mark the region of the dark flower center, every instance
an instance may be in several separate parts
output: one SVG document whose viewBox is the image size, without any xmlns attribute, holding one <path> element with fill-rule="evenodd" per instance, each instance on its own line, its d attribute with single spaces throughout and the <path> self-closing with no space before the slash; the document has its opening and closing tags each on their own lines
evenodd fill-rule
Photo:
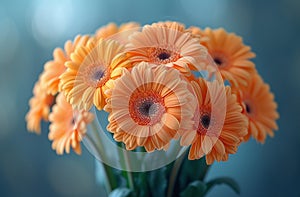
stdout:
<svg viewBox="0 0 300 197">
<path fill-rule="evenodd" d="M 157 110 L 157 105 L 151 101 L 146 101 L 139 106 L 139 110 L 142 115 L 149 116 L 154 115 Z"/>
<path fill-rule="evenodd" d="M 249 115 L 251 113 L 251 109 L 249 105 L 245 103 L 246 111 Z"/>
<path fill-rule="evenodd" d="M 110 69 L 102 65 L 94 63 L 96 65 L 92 64 L 89 66 L 87 66 L 83 72 L 84 79 L 87 84 L 92 87 L 98 87 L 102 86 L 108 81 L 110 76 Z"/>
<path fill-rule="evenodd" d="M 165 52 L 163 52 L 159 54 L 158 57 L 160 60 L 165 60 L 169 58 L 170 58 L 170 54 Z"/>
<path fill-rule="evenodd" d="M 72 115 L 71 124 L 73 126 L 74 126 L 78 120 L 78 114 L 76 112 Z"/>
<path fill-rule="evenodd" d="M 203 115 L 201 118 L 201 122 L 202 126 L 206 129 L 208 129 L 208 128 L 210 124 L 210 120 L 211 120 L 209 115 L 205 114 L 207 115 Z"/>
<path fill-rule="evenodd" d="M 215 56 L 214 61 L 218 66 L 222 65 L 223 61 L 222 62 L 221 58 L 216 57 Z"/>
<path fill-rule="evenodd" d="M 97 71 L 93 73 L 93 79 L 97 81 L 101 80 L 105 73 L 105 72 L 101 70 L 97 70 Z"/>
<path fill-rule="evenodd" d="M 137 124 L 142 125 L 153 125 L 160 121 L 162 117 L 162 116 L 165 112 L 164 99 L 158 94 L 154 92 L 150 91 L 143 91 L 135 90 L 137 91 L 133 92 L 130 98 L 129 105 L 129 113 L 131 117 Z"/>
</svg>

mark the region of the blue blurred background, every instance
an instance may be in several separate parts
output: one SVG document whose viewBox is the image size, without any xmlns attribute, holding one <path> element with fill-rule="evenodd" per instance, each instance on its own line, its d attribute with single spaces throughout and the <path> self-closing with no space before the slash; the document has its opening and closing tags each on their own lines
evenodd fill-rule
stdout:
<svg viewBox="0 0 300 197">
<path fill-rule="evenodd" d="M 80 157 L 73 154 L 61 157 L 56 155 L 51 149 L 51 144 L 47 138 L 47 125 L 43 125 L 43 133 L 39 136 L 27 132 L 24 117 L 28 109 L 28 101 L 32 94 L 32 88 L 43 68 L 44 63 L 52 58 L 52 51 L 57 46 L 62 47 L 66 39 L 73 39 L 75 35 L 80 34 L 92 33 L 99 27 L 109 22 L 123 23 L 131 20 L 144 24 L 162 20 L 174 20 L 182 22 L 188 26 L 193 25 L 203 27 L 223 27 L 231 32 L 235 32 L 243 37 L 246 44 L 251 45 L 253 50 L 257 55 L 255 62 L 259 71 L 266 82 L 270 83 L 277 100 L 281 117 L 278 122 L 280 128 L 273 139 L 268 139 L 264 145 L 260 145 L 253 140 L 246 144 L 242 144 L 237 154 L 230 157 L 229 162 L 214 164 L 210 172 L 208 179 L 219 176 L 228 175 L 236 179 L 240 184 L 242 192 L 241 196 L 300 196 L 300 151 L 300 115 L 299 111 L 300 89 L 300 0 L 268 0 L 264 1 L 256 0 L 251 1 L 229 0 L 150 0 L 112 0 L 108 1 L 100 0 L 87 1 L 81 0 L 72 1 L 68 0 L 61 1 L 55 0 L 8 1 L 0 0 L 0 157 L 0 196 L 100 196 L 100 190 L 95 180 L 94 173 L 95 164 L 93 156 L 85 149 Z M 208 196 L 236 196 L 227 186 L 217 186 Z"/>
</svg>

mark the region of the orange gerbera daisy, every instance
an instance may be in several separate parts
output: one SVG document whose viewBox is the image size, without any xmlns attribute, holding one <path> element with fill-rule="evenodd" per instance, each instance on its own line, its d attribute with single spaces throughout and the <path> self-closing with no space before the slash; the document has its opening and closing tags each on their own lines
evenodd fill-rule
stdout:
<svg viewBox="0 0 300 197">
<path fill-rule="evenodd" d="M 41 84 L 41 80 L 39 79 L 36 83 L 33 90 L 33 96 L 30 100 L 29 103 L 30 109 L 28 113 L 26 114 L 27 128 L 30 131 L 40 134 L 41 130 L 41 121 L 43 120 L 47 121 L 50 110 L 50 106 L 52 105 L 54 96 L 48 94 Z"/>
<path fill-rule="evenodd" d="M 132 150 L 139 146 L 143 146 L 149 152 L 159 149 L 166 148 L 171 139 L 175 138 L 178 131 L 191 129 L 193 116 L 195 108 L 195 97 L 189 90 L 189 85 L 185 80 L 181 78 L 180 74 L 176 69 L 153 65 L 149 63 L 143 62 L 132 68 L 131 72 L 123 68 L 123 76 L 116 80 L 112 89 L 106 92 L 108 95 L 107 104 L 104 109 L 110 113 L 108 118 L 110 122 L 107 128 L 110 132 L 114 133 L 114 139 L 125 143 L 127 150 Z"/>
<path fill-rule="evenodd" d="M 73 105 L 73 108 L 89 110 L 93 104 L 100 110 L 105 106 L 105 96 L 103 93 L 107 88 L 106 83 L 115 78 L 121 74 L 121 67 L 131 66 L 126 59 L 126 55 L 123 51 L 123 46 L 112 40 L 105 40 L 101 39 L 98 41 L 94 40 L 90 40 L 86 46 L 79 47 L 71 56 L 71 61 L 67 61 L 65 65 L 69 68 L 61 75 L 61 86 L 66 96 L 68 102 Z"/>
<path fill-rule="evenodd" d="M 264 143 L 267 136 L 268 135 L 272 137 L 274 136 L 273 130 L 277 130 L 278 128 L 276 121 L 279 117 L 277 110 L 277 105 L 274 99 L 274 95 L 270 91 L 269 85 L 264 83 L 260 76 L 256 73 L 251 79 L 248 86 L 240 88 L 240 94 L 241 98 L 240 99 L 244 108 L 243 112 L 247 117 L 249 121 L 248 131 L 248 135 L 244 137 L 247 141 L 251 135 L 259 142 Z"/>
<path fill-rule="evenodd" d="M 208 38 L 202 38 L 201 43 L 207 48 L 209 53 L 218 67 L 224 80 L 228 80 L 232 86 L 237 86 L 241 85 L 246 86 L 248 82 L 252 75 L 256 72 L 254 63 L 248 60 L 255 57 L 255 54 L 252 52 L 250 47 L 243 44 L 243 41 L 241 37 L 236 35 L 233 33 L 228 33 L 222 28 L 214 30 L 207 28 L 198 35 L 203 36 Z M 194 33 L 198 32 L 194 30 Z"/>
<path fill-rule="evenodd" d="M 199 28 L 195 26 L 191 26 L 184 31 L 189 32 L 193 35 L 192 36 L 200 39 L 200 43 L 207 42 L 209 40 L 208 37 L 206 37 L 202 29 Z"/>
<path fill-rule="evenodd" d="M 96 39 L 104 38 L 108 38 L 114 35 L 115 34 L 126 31 L 134 29 L 138 30 L 137 29 L 141 26 L 137 23 L 133 22 L 123 23 L 119 28 L 115 23 L 109 23 L 109 24 L 105 26 L 100 28 L 97 30 L 95 35 Z"/>
<path fill-rule="evenodd" d="M 179 31 L 180 27 L 176 22 L 173 28 L 169 28 L 173 25 L 159 25 L 155 24 L 151 26 L 147 25 L 144 26 L 141 32 L 136 32 L 129 38 L 128 51 L 131 56 L 131 60 L 135 63 L 138 63 L 143 61 L 158 65 L 162 64 L 169 67 L 174 67 L 187 76 L 191 75 L 190 69 L 194 70 L 198 70 L 203 69 L 206 64 L 207 56 L 208 54 L 206 49 L 200 44 L 198 39 L 192 37 L 190 33 L 186 33 Z"/>
<path fill-rule="evenodd" d="M 241 141 L 243 136 L 247 135 L 247 120 L 242 113 L 242 108 L 238 103 L 235 95 L 231 93 L 231 88 L 227 86 L 224 89 L 224 85 L 216 81 L 212 82 L 208 82 L 201 78 L 192 82 L 193 87 L 198 99 L 198 113 L 194 116 L 195 122 L 194 129 L 191 131 L 183 132 L 181 140 L 181 144 L 185 146 L 191 145 L 188 157 L 191 160 L 198 159 L 206 155 L 206 161 L 209 165 L 215 161 L 226 161 L 228 158 L 228 154 L 234 154 L 237 150 L 237 148 Z"/>
<path fill-rule="evenodd" d="M 49 120 L 51 123 L 49 127 L 50 131 L 48 136 L 49 140 L 53 141 L 52 145 L 52 149 L 57 151 L 55 152 L 60 155 L 64 153 L 64 149 L 66 153 L 70 153 L 70 148 L 72 148 L 77 154 L 81 154 L 81 147 L 80 143 L 87 130 L 87 125 L 92 121 L 94 117 L 92 113 L 84 111 L 73 110 L 71 105 L 67 102 L 64 95 L 61 92 L 56 99 L 56 103 L 53 107 L 53 110 L 49 116 Z"/>
<path fill-rule="evenodd" d="M 66 70 L 65 63 L 65 62 L 70 60 L 70 56 L 72 52 L 73 53 L 76 48 L 86 44 L 90 37 L 86 35 L 82 36 L 78 35 L 74 40 L 74 42 L 70 41 L 70 40 L 65 43 L 64 50 L 60 48 L 56 48 L 53 53 L 53 60 L 46 63 L 44 67 L 44 72 L 41 77 L 41 81 L 47 91 L 48 95 L 49 94 L 55 95 L 58 91 L 60 81 L 59 76 Z"/>
<path fill-rule="evenodd" d="M 164 21 L 166 22 L 161 22 L 153 23 L 152 26 L 155 27 L 161 27 L 173 29 L 178 31 L 183 32 L 185 31 L 185 25 L 181 23 L 173 21 Z"/>
</svg>

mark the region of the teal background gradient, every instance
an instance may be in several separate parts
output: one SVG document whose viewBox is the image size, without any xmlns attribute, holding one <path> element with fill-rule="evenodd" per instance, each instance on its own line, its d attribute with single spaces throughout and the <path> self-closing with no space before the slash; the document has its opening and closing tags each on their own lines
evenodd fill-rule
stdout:
<svg viewBox="0 0 300 197">
<path fill-rule="evenodd" d="M 240 184 L 243 197 L 278 196 L 300 196 L 300 115 L 299 111 L 300 85 L 300 0 L 254 0 L 250 1 L 230 0 L 94 0 L 87 1 L 81 0 L 70 1 L 46 0 L 15 1 L 0 0 L 0 196 L 97 196 L 101 196 L 101 190 L 97 184 L 94 173 L 95 165 L 93 157 L 85 148 L 81 157 L 74 154 L 58 156 L 51 149 L 51 142 L 47 140 L 48 125 L 43 123 L 42 134 L 38 136 L 27 132 L 24 118 L 28 108 L 28 101 L 32 94 L 32 88 L 43 68 L 43 64 L 52 58 L 52 52 L 55 47 L 62 47 L 67 39 L 73 39 L 75 35 L 92 33 L 99 27 L 109 22 L 121 23 L 131 21 L 136 21 L 142 24 L 151 23 L 156 21 L 173 20 L 180 21 L 188 26 L 193 25 L 203 27 L 209 26 L 214 28 L 222 27 L 243 37 L 246 44 L 250 45 L 257 56 L 254 60 L 260 73 L 265 81 L 269 83 L 279 105 L 279 110 L 281 117 L 278 122 L 280 128 L 273 139 L 268 139 L 264 145 L 258 144 L 253 140 L 240 146 L 238 153 L 229 157 L 229 162 L 215 163 L 209 173 L 208 179 L 220 176 L 229 176 L 235 178 Z M 227 186 L 218 186 L 207 196 L 237 196 Z"/>
</svg>

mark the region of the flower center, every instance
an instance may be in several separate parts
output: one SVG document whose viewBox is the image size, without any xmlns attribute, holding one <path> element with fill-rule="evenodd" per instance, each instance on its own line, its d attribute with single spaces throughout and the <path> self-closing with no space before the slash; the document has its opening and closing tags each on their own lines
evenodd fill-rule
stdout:
<svg viewBox="0 0 300 197">
<path fill-rule="evenodd" d="M 165 52 L 163 52 L 159 54 L 158 57 L 160 60 L 165 60 L 169 58 L 170 56 L 170 54 Z"/>
<path fill-rule="evenodd" d="M 160 48 L 150 47 L 148 52 L 149 54 L 149 62 L 157 64 L 166 64 L 171 62 L 175 62 L 180 58 L 180 54 L 174 50 L 174 51 L 162 48 Z"/>
<path fill-rule="evenodd" d="M 137 90 L 132 93 L 132 94 L 129 101 L 129 112 L 131 117 L 134 121 L 135 122 L 140 125 L 148 125 L 150 126 L 155 124 L 160 121 L 162 116 L 165 112 L 164 100 L 163 99 L 160 95 L 152 91 L 141 91 Z"/>
<path fill-rule="evenodd" d="M 141 103 L 142 104 L 138 107 L 140 108 L 138 109 L 141 114 L 145 116 L 150 116 L 154 114 L 155 114 L 156 110 L 157 112 L 158 107 L 156 103 L 155 103 L 151 100 L 146 100 L 145 102 Z"/>
<path fill-rule="evenodd" d="M 245 105 L 244 110 L 246 113 L 246 114 L 250 116 L 253 115 L 253 109 L 250 104 L 246 101 L 246 103 L 244 100 L 244 107 Z"/>
<path fill-rule="evenodd" d="M 198 127 L 197 129 L 197 133 L 202 135 L 206 135 L 209 127 L 211 123 L 211 115 L 209 109 L 204 109 L 204 111 L 200 112 L 199 119 Z"/>
<path fill-rule="evenodd" d="M 246 106 L 246 111 L 248 114 L 251 113 L 251 110 L 249 105 L 248 104 L 244 105 Z"/>
<path fill-rule="evenodd" d="M 92 66 L 88 66 L 84 71 L 84 77 L 85 81 L 88 85 L 96 88 L 99 87 L 103 86 L 109 79 L 109 69 L 103 66 L 91 65 Z"/>
<path fill-rule="evenodd" d="M 208 129 L 208 128 L 210 124 L 210 116 L 207 114 L 203 115 L 201 118 L 201 122 L 202 126 L 206 129 Z"/>
<path fill-rule="evenodd" d="M 228 58 L 223 53 L 219 52 L 216 52 L 212 53 L 212 56 L 215 63 L 218 67 L 226 67 L 228 64 Z"/>
<path fill-rule="evenodd" d="M 97 70 L 92 74 L 92 78 L 96 81 L 102 80 L 100 79 L 104 76 L 105 72 L 102 70 Z"/>
<path fill-rule="evenodd" d="M 72 127 L 72 129 L 75 129 L 79 120 L 79 115 L 77 111 L 73 111 L 72 116 L 71 114 L 72 118 L 70 118 L 70 127 Z"/>
<path fill-rule="evenodd" d="M 222 60 L 220 58 L 216 57 L 215 56 L 214 61 L 218 66 L 222 65 Z"/>
<path fill-rule="evenodd" d="M 74 116 L 71 120 L 71 125 L 75 125 L 75 121 L 76 123 Z"/>
</svg>

